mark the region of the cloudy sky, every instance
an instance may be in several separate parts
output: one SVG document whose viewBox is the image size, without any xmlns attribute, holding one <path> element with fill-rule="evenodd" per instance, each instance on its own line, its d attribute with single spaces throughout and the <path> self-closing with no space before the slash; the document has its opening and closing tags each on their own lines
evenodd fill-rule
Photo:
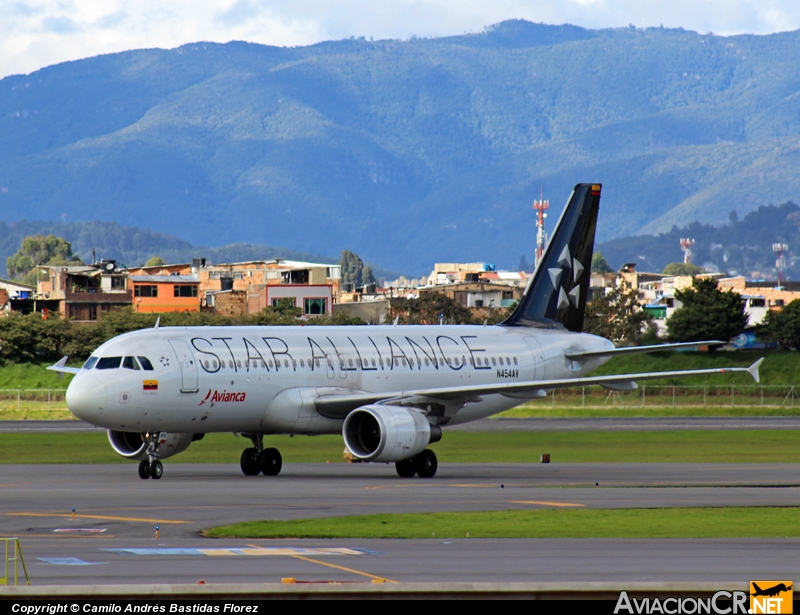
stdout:
<svg viewBox="0 0 800 615">
<path fill-rule="evenodd" d="M 448 35 L 482 31 L 483 27 L 513 17 L 554 24 L 570 23 L 590 28 L 616 27 L 629 25 L 678 27 L 717 34 L 764 33 L 800 29 L 800 2 L 796 0 L 361 0 L 0 0 L 0 78 L 9 74 L 28 73 L 51 64 L 127 49 L 153 47 L 169 48 L 200 40 L 222 42 L 241 40 L 274 45 L 305 45 L 323 40 L 359 36 L 383 38 Z"/>
</svg>

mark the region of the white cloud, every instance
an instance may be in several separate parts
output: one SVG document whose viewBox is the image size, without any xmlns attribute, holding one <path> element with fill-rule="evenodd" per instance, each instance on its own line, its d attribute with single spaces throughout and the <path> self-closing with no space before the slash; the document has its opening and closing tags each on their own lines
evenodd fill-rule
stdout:
<svg viewBox="0 0 800 615">
<path fill-rule="evenodd" d="M 589 28 L 617 27 L 626 25 L 679 27 L 718 34 L 765 33 L 800 28 L 800 4 L 795 0 L 536 0 L 391 0 L 380 2 L 371 0 L 139 0 L 20 0 L 0 2 L 0 76 L 30 72 L 47 65 L 99 54 L 148 47 L 169 48 L 200 40 L 223 42 L 241 40 L 274 45 L 306 45 L 323 40 L 359 36 L 379 38 L 407 38 L 411 36 L 440 36 L 482 31 L 483 27 L 506 19 L 519 18 L 548 23 L 571 23 Z"/>
</svg>

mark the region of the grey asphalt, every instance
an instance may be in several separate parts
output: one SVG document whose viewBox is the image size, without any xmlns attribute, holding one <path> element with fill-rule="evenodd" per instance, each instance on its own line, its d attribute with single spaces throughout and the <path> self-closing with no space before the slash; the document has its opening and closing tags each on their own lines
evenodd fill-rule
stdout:
<svg viewBox="0 0 800 615">
<path fill-rule="evenodd" d="M 743 583 L 753 578 L 793 579 L 800 576 L 800 539 L 600 540 L 551 539 L 501 540 L 432 537 L 424 540 L 213 540 L 200 537 L 201 528 L 252 519 L 290 519 L 386 512 L 421 512 L 551 508 L 577 505 L 595 508 L 686 506 L 800 506 L 800 464 L 442 464 L 435 479 L 399 479 L 391 465 L 329 464 L 287 464 L 279 477 L 244 477 L 236 464 L 184 464 L 167 462 L 162 480 L 139 480 L 134 463 L 113 465 L 0 465 L 0 536 L 19 536 L 34 584 L 79 584 L 213 582 L 275 582 L 286 576 L 306 580 L 368 581 L 375 576 L 400 581 L 711 581 Z M 308 551 L 315 549 L 349 549 L 343 553 Z M 129 549 L 159 549 L 141 555 Z M 163 548 L 184 549 L 164 553 Z"/>
</svg>

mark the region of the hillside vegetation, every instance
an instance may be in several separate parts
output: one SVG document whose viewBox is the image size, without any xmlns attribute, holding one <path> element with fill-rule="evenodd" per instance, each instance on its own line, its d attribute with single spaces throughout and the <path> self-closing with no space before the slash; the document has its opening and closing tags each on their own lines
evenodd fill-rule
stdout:
<svg viewBox="0 0 800 615">
<path fill-rule="evenodd" d="M 24 218 L 115 221 L 179 235 L 185 241 L 214 246 L 237 242 L 278 245 L 314 254 L 337 254 L 345 248 L 393 269 L 427 271 L 433 262 L 486 260 L 508 268 L 534 249 L 534 223 L 530 204 L 544 185 L 553 221 L 573 185 L 581 180 L 605 183 L 598 234 L 601 241 L 633 234 L 660 232 L 694 220 L 720 225 L 734 208 L 742 216 L 760 205 L 797 199 L 800 183 L 796 169 L 800 154 L 800 32 L 725 37 L 665 28 L 590 30 L 513 20 L 495 25 L 480 34 L 429 39 L 331 41 L 305 47 L 281 48 L 237 42 L 225 44 L 195 43 L 171 50 L 147 49 L 94 57 L 0 80 L 0 210 L 8 221 Z"/>
</svg>

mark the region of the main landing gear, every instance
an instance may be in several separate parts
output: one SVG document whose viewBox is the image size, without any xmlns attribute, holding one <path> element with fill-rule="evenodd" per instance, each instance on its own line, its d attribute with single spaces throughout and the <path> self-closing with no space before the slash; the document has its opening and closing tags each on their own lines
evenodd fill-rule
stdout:
<svg viewBox="0 0 800 615">
<path fill-rule="evenodd" d="M 158 455 L 159 432 L 146 434 L 148 459 L 140 461 L 138 471 L 140 479 L 160 479 L 163 474 L 163 466 L 161 462 L 157 457 Z"/>
<path fill-rule="evenodd" d="M 429 478 L 434 476 L 438 468 L 438 460 L 433 450 L 425 449 L 424 451 L 410 458 L 396 462 L 396 471 L 400 477 L 409 478 L 416 475 L 422 478 Z"/>
<path fill-rule="evenodd" d="M 263 434 L 242 434 L 249 436 L 254 446 L 244 450 L 240 459 L 240 465 L 243 473 L 248 476 L 254 476 L 262 473 L 268 476 L 274 476 L 280 473 L 282 466 L 282 458 L 278 450 L 274 448 L 263 449 Z"/>
</svg>

